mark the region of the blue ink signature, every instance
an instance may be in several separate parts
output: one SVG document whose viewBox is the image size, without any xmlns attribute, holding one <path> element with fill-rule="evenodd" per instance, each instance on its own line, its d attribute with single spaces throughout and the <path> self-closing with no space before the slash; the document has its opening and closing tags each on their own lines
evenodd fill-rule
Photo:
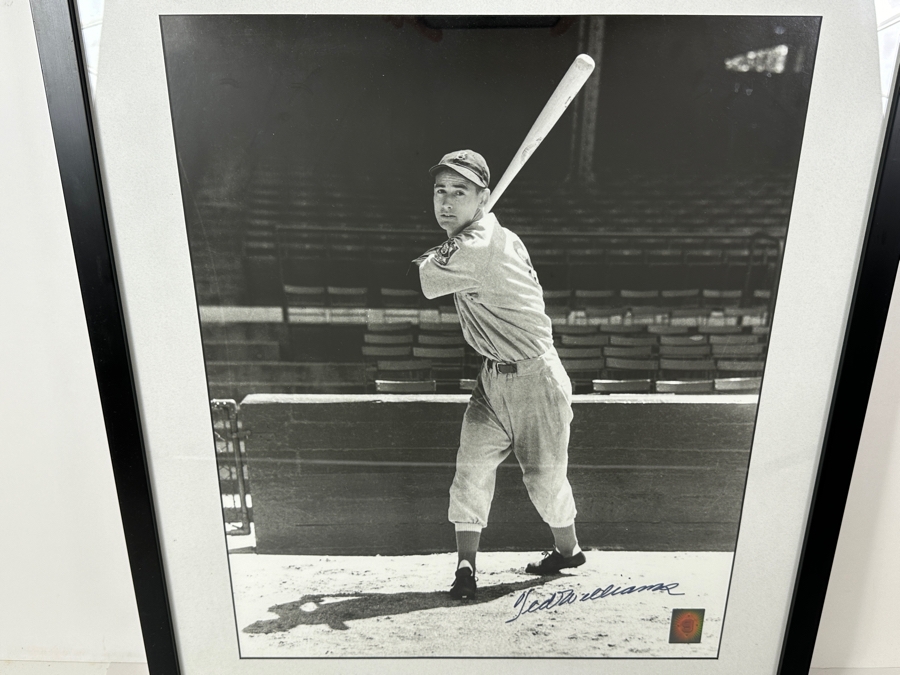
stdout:
<svg viewBox="0 0 900 675">
<path fill-rule="evenodd" d="M 578 594 L 573 588 L 555 592 L 544 600 L 533 600 L 528 605 L 528 600 L 533 590 L 532 588 L 522 592 L 514 604 L 514 608 L 518 608 L 518 614 L 504 622 L 509 623 L 516 621 L 521 615 L 582 602 L 587 602 L 614 596 L 645 592 L 657 592 L 677 596 L 685 594 L 673 592 L 679 585 L 679 583 L 657 584 L 624 587 L 611 585 L 604 588 L 597 588 L 590 592 Z"/>
</svg>

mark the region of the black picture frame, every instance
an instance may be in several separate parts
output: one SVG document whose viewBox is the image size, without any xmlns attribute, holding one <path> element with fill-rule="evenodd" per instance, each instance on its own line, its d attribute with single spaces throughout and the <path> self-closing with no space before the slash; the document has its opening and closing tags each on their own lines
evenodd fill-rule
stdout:
<svg viewBox="0 0 900 675">
<path fill-rule="evenodd" d="M 150 484 L 140 415 L 106 210 L 77 11 L 75 1 L 38 0 L 31 6 L 52 128 L 99 391 L 146 654 L 151 673 L 179 674 L 180 668 Z"/>
<path fill-rule="evenodd" d="M 103 189 L 75 0 L 30 0 L 52 128 L 97 379 L 148 664 L 152 674 L 177 674 L 181 672 L 151 487 L 137 395 Z M 856 280 L 802 547 L 778 669 L 780 675 L 807 672 L 810 665 L 872 383 L 900 257 L 900 230 L 894 225 L 900 218 L 900 90 L 894 85 Z"/>
</svg>

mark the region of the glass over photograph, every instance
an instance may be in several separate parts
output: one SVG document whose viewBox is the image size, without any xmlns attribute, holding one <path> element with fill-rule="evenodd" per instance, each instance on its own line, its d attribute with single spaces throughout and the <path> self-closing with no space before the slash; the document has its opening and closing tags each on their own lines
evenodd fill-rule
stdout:
<svg viewBox="0 0 900 675">
<path fill-rule="evenodd" d="M 435 657 L 716 658 L 727 623 L 728 594 L 758 406 L 802 143 L 819 31 L 818 17 L 702 16 L 497 16 L 171 15 L 160 20 L 167 81 L 207 377 L 239 648 L 242 658 Z"/>
</svg>

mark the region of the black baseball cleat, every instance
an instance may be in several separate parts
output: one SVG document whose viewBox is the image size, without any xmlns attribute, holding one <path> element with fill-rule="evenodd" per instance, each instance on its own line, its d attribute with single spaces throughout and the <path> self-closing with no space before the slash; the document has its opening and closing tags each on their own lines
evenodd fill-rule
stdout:
<svg viewBox="0 0 900 675">
<path fill-rule="evenodd" d="M 545 575 L 557 574 L 563 569 L 577 567 L 585 563 L 586 559 L 584 553 L 580 551 L 570 557 L 565 557 L 555 550 L 547 555 L 539 562 L 535 563 L 530 563 L 526 565 L 525 572 L 530 574 Z"/>
<path fill-rule="evenodd" d="M 462 600 L 471 599 L 475 597 L 477 591 L 476 580 L 472 570 L 468 566 L 457 569 L 454 582 L 449 592 L 452 599 Z"/>
</svg>

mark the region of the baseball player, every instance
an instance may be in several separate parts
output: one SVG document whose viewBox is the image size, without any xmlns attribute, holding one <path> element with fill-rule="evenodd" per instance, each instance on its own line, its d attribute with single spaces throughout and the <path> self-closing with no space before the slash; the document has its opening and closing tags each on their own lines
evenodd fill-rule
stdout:
<svg viewBox="0 0 900 675">
<path fill-rule="evenodd" d="M 586 558 L 578 545 L 574 524 L 576 510 L 567 474 L 572 386 L 553 345 L 551 322 L 544 309 L 542 289 L 523 242 L 492 215 L 483 211 L 490 195 L 488 165 L 479 153 L 466 149 L 445 155 L 429 172 L 434 178 L 434 211 L 438 224 L 446 231 L 449 240 L 416 258 L 423 295 L 433 298 L 453 293 L 465 340 L 485 359 L 463 419 L 454 480 L 450 490 L 449 520 L 455 524 L 458 560 L 451 596 L 462 600 L 476 595 L 476 556 L 482 529 L 487 526 L 497 467 L 513 451 L 520 465 L 527 491 L 541 518 L 550 526 L 555 545 L 552 553 L 525 568 L 528 573 L 544 575 L 584 564 Z"/>
</svg>

